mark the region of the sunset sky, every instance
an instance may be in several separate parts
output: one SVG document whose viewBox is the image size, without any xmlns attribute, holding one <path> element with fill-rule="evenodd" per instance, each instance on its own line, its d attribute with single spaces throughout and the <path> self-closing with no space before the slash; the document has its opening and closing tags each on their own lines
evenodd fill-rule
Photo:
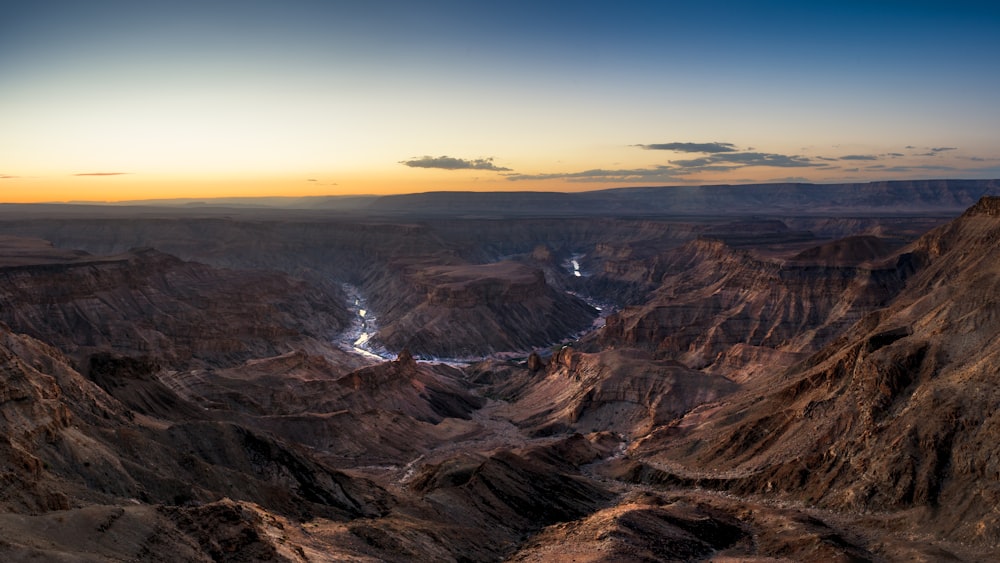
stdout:
<svg viewBox="0 0 1000 563">
<path fill-rule="evenodd" d="M 608 187 L 790 181 L 829 182 L 927 178 L 1000 178 L 1000 3 L 951 1 L 728 2 L 649 2 L 300 0 L 186 1 L 36 0 L 0 6 L 0 202 L 146 199 L 170 197 L 343 195 L 446 190 L 588 190 Z"/>
</svg>

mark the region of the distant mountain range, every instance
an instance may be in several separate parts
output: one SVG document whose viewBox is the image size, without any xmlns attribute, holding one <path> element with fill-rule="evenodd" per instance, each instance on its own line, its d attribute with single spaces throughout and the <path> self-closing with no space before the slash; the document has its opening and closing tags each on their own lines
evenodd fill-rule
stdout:
<svg viewBox="0 0 1000 563">
<path fill-rule="evenodd" d="M 973 204 L 982 196 L 996 193 L 1000 188 L 1000 180 L 927 180 L 828 185 L 795 183 L 775 184 L 625 188 L 573 193 L 529 192 L 436 192 L 381 197 L 371 203 L 369 210 L 383 213 L 534 216 L 541 215 L 676 215 L 691 216 L 714 215 L 779 214 L 785 213 L 830 215 L 842 213 L 915 214 L 960 212 Z"/>
<path fill-rule="evenodd" d="M 55 212 L 68 215 L 93 215 L 97 205 L 110 215 L 143 213 L 215 215 L 221 212 L 241 214 L 274 211 L 301 213 L 331 212 L 384 216 L 535 217 L 568 216 L 623 216 L 816 215 L 898 215 L 955 214 L 971 206 L 983 195 L 1000 195 L 1000 180 L 957 180 L 953 179 L 834 184 L 787 183 L 739 185 L 635 187 L 581 192 L 432 192 L 383 196 L 250 197 L 228 198 L 138 200 L 117 203 L 77 202 L 62 204 L 0 204 L 0 215 L 7 213 L 49 215 Z"/>
</svg>

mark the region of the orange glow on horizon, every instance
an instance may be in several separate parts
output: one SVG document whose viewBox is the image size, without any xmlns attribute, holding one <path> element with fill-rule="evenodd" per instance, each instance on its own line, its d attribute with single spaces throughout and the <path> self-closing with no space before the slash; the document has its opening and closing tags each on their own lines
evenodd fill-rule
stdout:
<svg viewBox="0 0 1000 563">
<path fill-rule="evenodd" d="M 925 171 L 914 165 L 911 173 L 880 166 L 861 169 L 872 156 L 847 156 L 835 166 L 786 167 L 761 165 L 736 167 L 724 171 L 693 170 L 686 174 L 667 175 L 658 178 L 646 173 L 657 169 L 656 159 L 662 162 L 681 160 L 687 156 L 630 148 L 629 161 L 622 159 L 601 162 L 598 158 L 561 159 L 547 165 L 530 159 L 529 169 L 519 161 L 496 162 L 497 169 L 445 169 L 406 166 L 398 161 L 381 168 L 371 166 L 295 172 L 290 169 L 261 172 L 247 170 L 241 173 L 152 173 L 113 167 L 91 167 L 89 172 L 40 171 L 0 174 L 0 203 L 118 202 L 139 200 L 382 195 L 438 191 L 546 191 L 575 192 L 627 187 L 773 183 L 787 182 L 834 183 L 916 179 L 934 177 L 985 177 L 981 174 L 961 174 L 958 167 L 964 160 L 950 156 L 951 149 L 935 149 L 940 153 L 930 157 L 923 155 L 887 160 L 900 165 L 922 162 L 918 158 L 953 167 L 942 173 L 932 166 Z M 844 147 L 840 149 L 847 155 L 873 154 L 875 149 L 865 147 Z M 525 174 L 526 179 L 511 181 L 509 174 Z M 813 155 L 813 163 L 837 160 L 828 157 L 819 162 Z M 592 172 L 596 176 L 607 173 L 606 177 L 590 177 L 585 172 Z M 626 182 L 615 176 L 630 176 Z"/>
<path fill-rule="evenodd" d="M 334 180 L 320 174 L 297 177 L 223 178 L 152 177 L 125 173 L 118 175 L 102 175 L 72 176 L 56 179 L 45 177 L 13 177 L 0 180 L 0 203 L 122 202 L 139 200 L 220 198 L 235 197 L 287 197 L 385 195 L 434 191 L 531 191 L 535 190 L 556 191 L 579 191 L 597 188 L 593 186 L 569 184 L 564 187 L 536 182 L 525 183 L 511 182 L 501 179 L 470 178 L 447 173 L 430 174 L 416 181 L 405 174 L 393 175 L 339 176 Z"/>
</svg>

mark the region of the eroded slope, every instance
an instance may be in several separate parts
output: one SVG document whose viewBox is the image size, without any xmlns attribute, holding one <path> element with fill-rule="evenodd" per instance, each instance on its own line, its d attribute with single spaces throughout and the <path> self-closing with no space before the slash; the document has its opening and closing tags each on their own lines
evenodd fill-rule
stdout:
<svg viewBox="0 0 1000 563">
<path fill-rule="evenodd" d="M 650 461 L 643 467 L 632 467 L 631 477 L 639 480 L 697 484 L 745 493 L 776 493 L 824 506 L 855 510 L 911 511 L 908 516 L 954 539 L 991 544 L 1000 536 L 1000 521 L 992 507 L 997 496 L 997 413 L 1000 402 L 995 379 L 1000 361 L 1000 318 L 995 297 L 1000 287 L 1000 269 L 991 257 L 1000 241 L 1000 203 L 986 198 L 956 221 L 921 238 L 909 251 L 925 256 L 928 264 L 889 307 L 872 315 L 803 364 L 750 389 L 717 408 L 694 411 L 683 420 L 653 433 L 636 449 L 636 456 Z"/>
</svg>

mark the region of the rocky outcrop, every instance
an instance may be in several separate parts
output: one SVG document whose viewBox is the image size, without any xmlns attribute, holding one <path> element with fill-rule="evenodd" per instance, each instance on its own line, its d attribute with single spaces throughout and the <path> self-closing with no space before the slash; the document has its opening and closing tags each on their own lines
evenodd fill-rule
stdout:
<svg viewBox="0 0 1000 563">
<path fill-rule="evenodd" d="M 963 215 L 964 217 L 979 216 L 1000 217 L 1000 197 L 994 196 L 984 196 L 974 205 L 967 210 Z"/>
<path fill-rule="evenodd" d="M 543 369 L 547 366 L 537 352 L 532 351 L 527 360 L 527 367 L 529 371 L 533 373 Z"/>
</svg>

